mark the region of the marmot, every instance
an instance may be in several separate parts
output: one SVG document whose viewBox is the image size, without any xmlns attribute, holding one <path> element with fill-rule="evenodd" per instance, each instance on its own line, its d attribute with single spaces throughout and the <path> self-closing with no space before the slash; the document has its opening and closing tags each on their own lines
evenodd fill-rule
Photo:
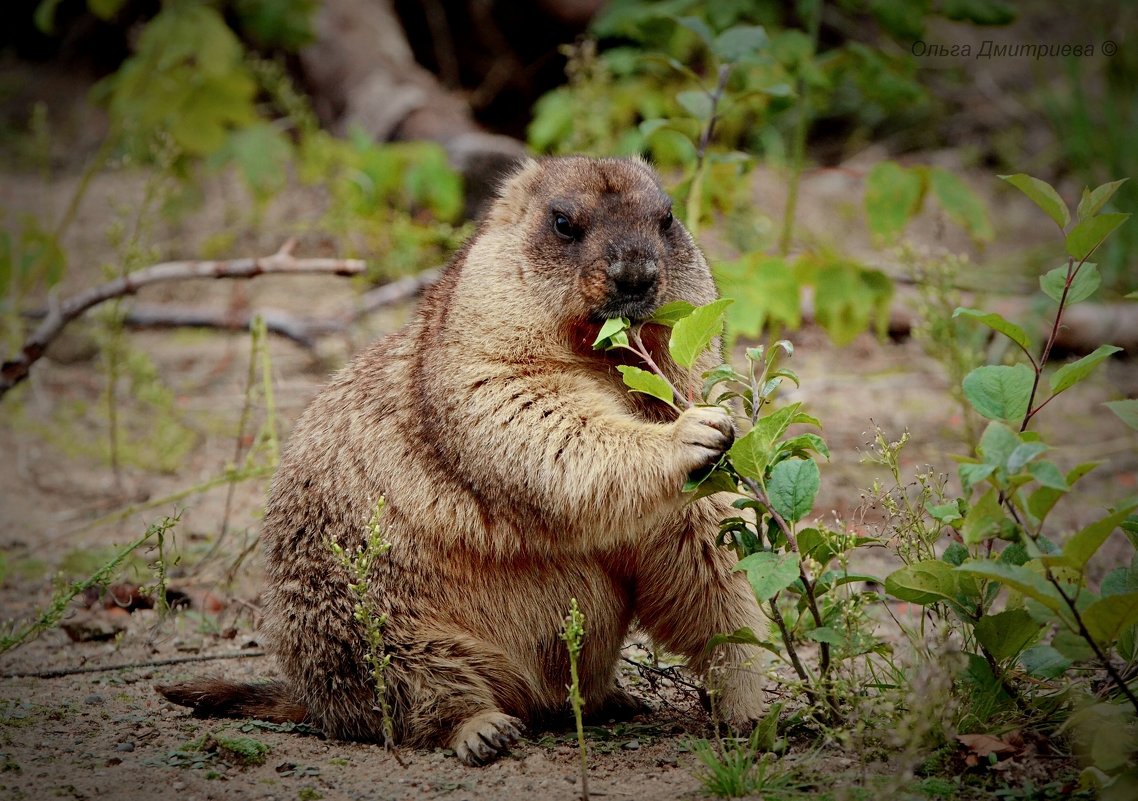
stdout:
<svg viewBox="0 0 1138 801">
<path fill-rule="evenodd" d="M 412 322 L 360 354 L 312 401 L 296 426 L 271 488 L 262 534 L 267 574 L 262 631 L 284 677 L 279 683 L 245 684 L 207 679 L 158 688 L 166 697 L 204 714 L 307 721 L 334 738 L 382 742 L 382 722 L 346 571 L 328 546 L 359 547 L 378 497 L 387 499 L 382 524 L 391 547 L 373 575 L 371 590 L 379 610 L 386 614 L 387 688 L 396 741 L 414 747 L 447 746 L 468 764 L 484 764 L 510 747 L 522 725 L 567 710 L 568 654 L 559 632 L 571 597 L 577 598 L 587 624 L 579 678 L 586 710 L 636 707 L 640 703 L 615 686 L 615 670 L 625 635 L 634 620 L 661 646 L 686 656 L 697 671 L 707 668 L 709 637 L 746 626 L 762 635 L 765 619 L 731 552 L 716 544 L 719 520 L 732 510 L 722 494 L 689 503 L 680 491 L 689 474 L 716 461 L 733 441 L 732 418 L 720 408 L 695 408 L 678 415 L 662 403 L 627 391 L 615 366 L 622 360 L 590 347 L 604 319 L 620 316 L 642 320 L 667 301 L 711 302 L 717 295 L 706 261 L 678 220 L 652 169 L 641 160 L 572 157 L 530 160 L 505 181 L 479 229 L 424 298 Z M 724 720 L 740 729 L 761 716 L 764 704 L 756 647 L 722 647 L 728 663 L 717 704 Z M 691 380 L 666 354 L 667 329 L 645 327 L 661 365 L 681 388 Z M 717 363 L 707 354 L 695 376 Z"/>
</svg>

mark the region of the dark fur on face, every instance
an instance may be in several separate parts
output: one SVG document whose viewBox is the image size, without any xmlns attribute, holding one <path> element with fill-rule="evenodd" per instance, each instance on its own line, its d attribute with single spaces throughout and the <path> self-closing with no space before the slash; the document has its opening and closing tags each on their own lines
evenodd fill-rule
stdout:
<svg viewBox="0 0 1138 801">
<path fill-rule="evenodd" d="M 662 189 L 654 173 L 642 162 L 634 160 L 569 158 L 546 163 L 529 190 L 537 200 L 526 212 L 528 254 L 534 278 L 564 286 L 566 276 L 572 276 L 577 296 L 574 300 L 582 317 L 596 323 L 612 317 L 626 317 L 634 321 L 645 319 L 668 300 L 674 272 L 688 273 L 697 257 L 693 242 L 684 227 L 672 217 L 672 201 Z"/>
</svg>

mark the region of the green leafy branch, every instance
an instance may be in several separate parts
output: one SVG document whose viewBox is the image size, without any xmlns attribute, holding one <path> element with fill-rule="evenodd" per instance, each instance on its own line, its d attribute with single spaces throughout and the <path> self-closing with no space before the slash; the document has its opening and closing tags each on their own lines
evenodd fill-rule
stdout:
<svg viewBox="0 0 1138 801">
<path fill-rule="evenodd" d="M 1056 306 L 1037 357 L 1027 330 L 998 314 L 975 308 L 957 308 L 954 316 L 984 324 L 1014 343 L 1027 362 L 979 366 L 962 378 L 963 394 L 976 412 L 990 421 L 976 446 L 976 456 L 960 459 L 959 475 L 964 496 L 954 502 L 931 505 L 925 510 L 954 539 L 940 559 L 928 558 L 905 566 L 886 578 L 885 590 L 896 597 L 925 606 L 944 605 L 966 624 L 968 634 L 995 677 L 1018 700 L 1008 681 L 1014 661 L 1036 679 L 1056 679 L 1078 663 L 1097 663 L 1133 717 L 1138 717 L 1138 695 L 1114 662 L 1115 653 L 1132 663 L 1138 650 L 1138 556 L 1109 574 L 1096 594 L 1088 585 L 1087 565 L 1115 530 L 1121 529 L 1138 549 L 1138 498 L 1117 502 L 1106 514 L 1073 533 L 1061 548 L 1046 536 L 1046 522 L 1053 509 L 1098 463 L 1087 462 L 1065 471 L 1045 457 L 1051 447 L 1029 426 L 1038 413 L 1059 395 L 1083 381 L 1120 348 L 1105 343 L 1087 355 L 1049 373 L 1047 397 L 1039 399 L 1065 309 L 1092 296 L 1101 282 L 1091 256 L 1130 215 L 1100 212 L 1123 181 L 1084 190 L 1073 223 L 1069 208 L 1051 186 L 1029 175 L 1002 176 L 1043 210 L 1063 234 L 1067 262 L 1039 277 L 1041 290 Z M 1104 404 L 1128 426 L 1138 430 L 1138 399 Z M 1137 773 L 1132 754 L 1111 762 L 1107 784 Z M 1093 740 L 1104 749 L 1117 751 L 1119 746 Z"/>
<path fill-rule="evenodd" d="M 812 527 L 796 533 L 797 525 L 811 510 L 820 485 L 820 472 L 811 454 L 830 455 L 824 440 L 813 432 L 786 437 L 789 427 L 796 424 L 821 425 L 796 402 L 764 415 L 783 381 L 799 382 L 796 373 L 779 365 L 779 357 L 793 355 L 791 343 L 781 340 L 768 350 L 763 346 L 746 349 L 749 368 L 744 375 L 726 363 L 704 374 L 701 402 L 718 404 L 731 411 L 730 404 L 737 402 L 743 413 L 740 422 L 749 428 L 714 467 L 690 478 L 683 488 L 692 500 L 722 491 L 739 492 L 744 496 L 734 502 L 735 509 L 753 511 L 753 521 L 740 516 L 721 521 L 721 541 L 734 547 L 740 558 L 735 569 L 746 573 L 759 602 L 768 605 L 792 664 L 812 700 L 823 700 L 831 714 L 837 709 L 825 686 L 832 666 L 831 646 L 844 644 L 835 630 L 827 626 L 827 615 L 818 598 L 843 582 L 833 573 L 816 579 L 802 555 L 801 533 L 816 548 L 822 565 L 844 550 L 862 543 L 851 540 L 840 543 L 831 534 Z M 664 305 L 648 320 L 633 325 L 624 317 L 605 321 L 593 345 L 596 349 L 629 351 L 640 359 L 647 369 L 622 364 L 618 368 L 628 389 L 654 397 L 678 412 L 695 406 L 694 364 L 721 332 L 731 299 L 721 299 L 697 308 L 681 301 Z M 778 607 L 778 594 L 793 587 L 807 613 L 820 649 L 819 677 L 812 677 L 795 650 L 794 633 Z M 676 365 L 687 370 L 687 392 L 679 392 L 640 335 L 645 324 L 671 327 L 667 354 Z M 770 648 L 751 632 L 736 632 L 712 643 L 747 642 Z"/>
</svg>

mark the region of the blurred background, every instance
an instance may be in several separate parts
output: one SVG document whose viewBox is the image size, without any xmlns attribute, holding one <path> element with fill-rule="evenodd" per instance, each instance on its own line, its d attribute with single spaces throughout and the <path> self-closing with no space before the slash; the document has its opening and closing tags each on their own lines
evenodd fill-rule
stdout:
<svg viewBox="0 0 1138 801">
<path fill-rule="evenodd" d="M 92 655 L 137 660 L 255 641 L 260 575 L 257 540 L 265 489 L 293 421 L 337 366 L 412 315 L 416 296 L 469 235 L 500 177 L 527 154 L 643 155 L 656 165 L 682 219 L 707 253 L 722 293 L 731 297 L 726 338 L 738 364 L 745 345 L 786 337 L 801 384 L 778 390 L 822 421 L 831 453 L 811 519 L 844 532 L 896 541 L 900 506 L 938 537 L 925 503 L 955 503 L 960 489 L 952 456 L 971 456 L 985 424 L 961 391 L 962 378 L 979 365 L 1024 362 L 1022 352 L 978 322 L 953 316 L 958 305 L 998 311 L 1023 327 L 1032 353 L 1039 353 L 1056 311 L 1039 276 L 1068 263 L 1062 235 L 1043 211 L 998 175 L 1023 172 L 1049 182 L 1073 211 L 1087 188 L 1128 177 L 1100 212 L 1138 211 L 1138 3 L 1088 0 L 1066 5 L 1047 0 L 610 0 L 9 0 L 0 5 L 0 329 L 5 381 L 37 325 L 72 297 L 161 263 L 267 257 L 289 241 L 296 259 L 362 259 L 359 275 L 265 275 L 250 281 L 170 281 L 111 297 L 64 328 L 0 404 L 0 606 L 6 619 L 33 621 L 6 669 L 31 671 Z M 1138 302 L 1138 224 L 1129 219 L 1095 253 L 1099 285 L 1065 313 L 1052 361 L 1089 354 L 1106 341 L 1125 348 L 1032 421 L 1060 465 L 1102 463 L 1048 519 L 1059 539 L 1138 487 L 1138 442 L 1101 403 L 1138 396 Z M 77 749 L 40 749 L 60 756 L 51 780 L 93 794 L 107 787 L 83 753 L 117 748 L 117 728 L 92 718 Z M 82 679 L 36 685 L 23 702 L 54 710 L 62 698 L 92 696 Z M 111 699 L 117 721 L 153 717 L 147 680 Z M 55 717 L 35 714 L 19 721 L 24 742 L 56 741 Z M 1125 542 L 1116 534 L 1087 570 L 1094 582 L 1121 563 Z M 276 752 L 297 762 L 317 758 L 282 734 Z M 69 614 L 66 630 L 34 623 L 44 607 Z M 881 548 L 867 548 L 871 576 L 896 566 Z M 76 599 L 52 593 L 65 582 L 91 581 Z M 155 616 L 155 598 L 186 608 L 174 617 Z M 155 547 L 155 517 L 178 530 Z M 154 779 L 141 768 L 134 783 L 148 790 Z M 233 793 L 263 791 L 249 777 Z"/>
</svg>

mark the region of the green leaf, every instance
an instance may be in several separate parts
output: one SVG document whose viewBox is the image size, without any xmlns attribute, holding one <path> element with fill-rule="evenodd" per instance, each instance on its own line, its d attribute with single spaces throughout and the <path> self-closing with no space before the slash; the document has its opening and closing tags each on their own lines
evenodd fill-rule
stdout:
<svg viewBox="0 0 1138 801">
<path fill-rule="evenodd" d="M 117 14 L 124 4 L 125 0 L 87 0 L 88 7 L 93 14 L 103 20 L 110 20 Z"/>
<path fill-rule="evenodd" d="M 646 139 L 658 130 L 667 126 L 671 121 L 661 118 L 644 119 L 638 126 L 639 131 Z"/>
<path fill-rule="evenodd" d="M 833 588 L 847 584 L 860 582 L 877 584 L 881 581 L 878 576 L 866 574 L 853 574 L 830 570 L 819 576 L 815 583 L 815 592 L 817 596 L 821 596 Z M 880 540 L 871 540 L 876 543 Z M 871 538 L 861 538 L 867 540 Z"/>
<path fill-rule="evenodd" d="M 955 596 L 958 584 L 957 577 L 950 566 L 941 560 L 931 559 L 905 566 L 895 571 L 885 579 L 884 587 L 887 593 L 901 600 L 922 605 L 928 605 L 941 601 L 951 601 L 955 603 Z"/>
<path fill-rule="evenodd" d="M 714 37 L 712 30 L 702 18 L 692 16 L 676 17 L 675 21 L 680 25 L 695 33 L 707 47 L 711 47 Z"/>
<path fill-rule="evenodd" d="M 961 529 L 962 538 L 965 544 L 974 545 L 999 535 L 1005 520 L 1006 516 L 999 502 L 997 489 L 991 488 L 966 513 Z"/>
<path fill-rule="evenodd" d="M 1039 461 L 1028 464 L 1028 471 L 1037 482 L 1043 487 L 1065 492 L 1069 491 L 1070 487 L 1065 478 L 1056 465 L 1049 461 Z"/>
<path fill-rule="evenodd" d="M 1017 447 L 1008 458 L 1006 466 L 1009 474 L 1017 474 L 1037 457 L 1048 450 L 1048 446 L 1041 442 L 1025 442 Z"/>
<path fill-rule="evenodd" d="M 630 391 L 643 393 L 661 400 L 670 405 L 673 405 L 674 397 L 672 389 L 666 380 L 654 374 L 634 366 L 624 365 L 618 365 L 617 369 L 622 375 L 624 383 L 629 387 Z"/>
<path fill-rule="evenodd" d="M 1132 429 L 1138 430 L 1138 399 L 1129 399 L 1125 400 L 1106 402 L 1105 404 L 1119 419 Z"/>
<path fill-rule="evenodd" d="M 820 477 L 818 465 L 811 459 L 787 459 L 775 465 L 772 469 L 767 489 L 772 506 L 785 519 L 791 522 L 797 522 L 810 512 L 820 486 Z"/>
<path fill-rule="evenodd" d="M 812 450 L 828 459 L 830 455 L 830 451 L 824 440 L 818 435 L 811 433 L 804 433 L 787 440 L 780 445 L 779 450 L 794 455 L 805 455 L 806 451 Z"/>
<path fill-rule="evenodd" d="M 1077 210 L 1077 218 L 1081 221 L 1093 217 L 1103 208 L 1120 186 L 1129 179 L 1123 179 L 1103 184 L 1092 191 L 1085 187 Z"/>
<path fill-rule="evenodd" d="M 1131 216 L 1129 213 L 1113 213 L 1099 215 L 1080 221 L 1066 237 L 1066 245 L 1068 254 L 1077 260 L 1086 259 L 1114 230 Z"/>
<path fill-rule="evenodd" d="M 935 520 L 945 525 L 950 525 L 955 522 L 962 520 L 963 518 L 956 503 L 947 503 L 949 504 L 931 505 L 926 506 L 927 513 Z"/>
<path fill-rule="evenodd" d="M 1038 678 L 1053 679 L 1063 674 L 1073 662 L 1050 645 L 1039 644 L 1025 650 L 1020 656 L 1020 661 L 1027 673 Z"/>
<path fill-rule="evenodd" d="M 671 326 L 680 320 L 688 316 L 693 312 L 695 308 L 690 302 L 679 300 L 665 304 L 656 310 L 648 320 L 648 322 Z"/>
<path fill-rule="evenodd" d="M 873 234 L 887 242 L 893 242 L 919 210 L 923 196 L 924 186 L 921 171 L 908 170 L 891 161 L 882 161 L 875 165 L 867 175 L 864 202 L 868 225 Z"/>
<path fill-rule="evenodd" d="M 719 646 L 730 644 L 755 645 L 762 648 L 777 656 L 781 655 L 779 650 L 770 643 L 759 639 L 749 627 L 743 627 L 729 634 L 718 634 L 709 639 L 704 652 L 709 653 Z"/>
<path fill-rule="evenodd" d="M 698 357 L 721 331 L 726 310 L 734 301 L 730 298 L 723 298 L 695 309 L 690 315 L 679 320 L 674 324 L 669 343 L 669 350 L 673 358 L 681 367 L 691 368 Z"/>
<path fill-rule="evenodd" d="M 828 563 L 838 552 L 828 533 L 814 527 L 808 527 L 799 531 L 796 538 L 800 554 L 809 557 L 822 564 Z"/>
<path fill-rule="evenodd" d="M 676 100 L 679 105 L 692 116 L 702 122 L 710 119 L 713 112 L 713 100 L 704 90 L 684 90 L 676 94 Z"/>
<path fill-rule="evenodd" d="M 1128 593 L 1138 592 L 1138 554 L 1129 565 L 1121 566 L 1112 571 L 1104 578 L 1101 584 L 1101 593 L 1103 597 Z"/>
<path fill-rule="evenodd" d="M 1113 644 L 1125 629 L 1138 623 L 1138 591 L 1112 595 L 1098 599 L 1080 612 L 1088 631 L 1098 644 L 1109 646 Z"/>
<path fill-rule="evenodd" d="M 952 542 L 946 548 L 942 556 L 943 561 L 955 567 L 961 565 L 969 556 L 969 549 L 960 542 Z"/>
<path fill-rule="evenodd" d="M 998 177 L 1018 188 L 1055 221 L 1061 230 L 1065 230 L 1070 221 L 1069 209 L 1057 192 L 1047 183 L 1039 179 L 1021 173 L 1012 175 L 1002 175 Z"/>
<path fill-rule="evenodd" d="M 722 32 L 713 42 L 711 48 L 717 57 L 726 62 L 734 62 L 749 55 L 756 53 L 767 45 L 768 39 L 765 29 L 761 26 L 741 25 L 735 25 Z"/>
<path fill-rule="evenodd" d="M 800 414 L 801 403 L 793 403 L 780 408 L 768 415 L 759 419 L 753 428 L 744 437 L 737 439 L 728 453 L 734 467 L 741 475 L 761 482 L 765 481 L 765 472 L 776 451 L 775 444 L 791 424 L 798 422 L 811 422 L 800 418 L 808 416 Z"/>
<path fill-rule="evenodd" d="M 974 632 L 978 640 L 997 661 L 1003 662 L 1016 656 L 1036 638 L 1043 626 L 1037 622 L 1023 609 L 1013 609 L 994 614 L 986 614 L 974 625 Z"/>
<path fill-rule="evenodd" d="M 1051 376 L 1050 385 L 1053 394 L 1057 394 L 1069 388 L 1089 376 L 1096 366 L 1114 353 L 1122 352 L 1121 348 L 1111 345 L 1101 345 L 1091 353 L 1072 363 L 1066 364 L 1060 368 Z"/>
<path fill-rule="evenodd" d="M 960 479 L 963 487 L 966 492 L 970 492 L 972 488 L 978 485 L 992 475 L 996 471 L 997 466 L 993 464 L 979 464 L 965 463 L 960 466 L 959 471 Z"/>
<path fill-rule="evenodd" d="M 1071 537 L 1063 547 L 1061 560 L 1064 564 L 1081 571 L 1088 561 L 1099 549 L 1109 536 L 1129 515 L 1138 505 L 1130 504 L 1120 508 L 1082 529 Z"/>
<path fill-rule="evenodd" d="M 1098 463 L 1084 463 L 1071 470 L 1062 481 L 1064 486 L 1059 486 L 1060 482 L 1055 480 L 1055 476 L 1045 466 L 1055 467 L 1049 462 L 1035 463 L 1030 468 L 1033 475 L 1044 485 L 1033 491 L 1028 498 L 1028 511 L 1038 520 L 1043 520 L 1062 496 L 1067 493 L 1076 482 L 1095 467 Z"/>
<path fill-rule="evenodd" d="M 1085 262 L 1078 270 L 1067 292 L 1065 303 L 1068 305 L 1080 302 L 1092 296 L 1101 284 L 1101 278 L 1096 263 Z M 1040 278 L 1040 287 L 1045 294 L 1057 303 L 1061 302 L 1063 298 L 1063 292 L 1067 282 L 1068 266 L 1064 265 L 1051 270 Z"/>
<path fill-rule="evenodd" d="M 33 17 L 36 28 L 43 33 L 47 35 L 54 35 L 55 31 L 55 17 L 57 8 L 62 0 L 41 0 L 36 7 Z"/>
<path fill-rule="evenodd" d="M 630 321 L 625 317 L 607 319 L 602 325 L 592 346 L 595 349 L 607 349 L 614 344 L 614 339 L 618 334 L 622 334 L 630 328 Z M 623 342 L 618 344 L 628 344 L 626 335 Z"/>
<path fill-rule="evenodd" d="M 758 601 L 763 602 L 769 600 L 780 591 L 791 585 L 799 576 L 799 556 L 795 553 L 778 553 L 762 551 L 750 555 L 741 560 L 734 566 L 733 570 L 746 573 Z"/>
<path fill-rule="evenodd" d="M 738 487 L 732 475 L 721 469 L 714 469 L 699 478 L 689 478 L 681 490 L 685 493 L 694 492 L 693 496 L 687 500 L 689 502 L 721 492 L 738 492 Z"/>
<path fill-rule="evenodd" d="M 976 309 L 959 307 L 953 312 L 953 317 L 965 317 L 976 320 L 1005 335 L 1027 352 L 1030 347 L 1030 341 L 1022 328 L 1008 321 L 999 314 L 986 312 Z"/>
<path fill-rule="evenodd" d="M 1055 613 L 1065 604 L 1055 589 L 1045 578 L 1028 567 L 986 560 L 966 562 L 955 570 L 981 578 L 993 580 L 1016 590 L 1026 596 L 1034 599 Z"/>
<path fill-rule="evenodd" d="M 217 155 L 218 161 L 231 161 L 237 165 L 254 196 L 263 199 L 273 194 L 284 186 L 286 179 L 286 167 L 292 155 L 292 145 L 282 132 L 265 121 L 230 132 L 224 145 Z"/>
<path fill-rule="evenodd" d="M 974 369 L 962 380 L 965 395 L 976 411 L 984 417 L 993 420 L 1020 421 L 1026 414 L 1035 374 L 1031 368 L 1022 363 L 1011 366 L 987 365 Z"/>
<path fill-rule="evenodd" d="M 1014 7 L 999 0 L 944 0 L 941 6 L 942 12 L 946 18 L 955 21 L 964 21 L 973 23 L 977 25 L 1005 25 L 1016 19 L 1016 12 Z"/>
<path fill-rule="evenodd" d="M 1023 445 L 1020 436 L 1001 423 L 993 421 L 989 423 L 982 435 L 976 451 L 982 458 L 984 463 L 1007 470 L 1012 454 Z"/>
<path fill-rule="evenodd" d="M 774 454 L 773 442 L 757 426 L 748 433 L 735 441 L 728 453 L 732 464 L 740 475 L 761 482 L 765 481 L 765 472 L 771 458 Z"/>
<path fill-rule="evenodd" d="M 963 181 L 950 171 L 940 168 L 934 168 L 929 171 L 931 189 L 936 198 L 950 220 L 964 228 L 976 241 L 985 242 L 994 239 L 994 233 L 985 204 Z"/>
<path fill-rule="evenodd" d="M 1065 628 L 1059 630 L 1052 639 L 1052 646 L 1064 657 L 1073 662 L 1088 662 L 1095 659 L 1095 654 L 1090 644 L 1079 634 Z"/>
<path fill-rule="evenodd" d="M 825 643 L 837 646 L 843 646 L 846 642 L 846 637 L 841 633 L 832 627 L 824 626 L 806 632 L 806 637 L 811 640 L 821 643 Z"/>
<path fill-rule="evenodd" d="M 765 324 L 785 326 L 789 330 L 796 330 L 801 324 L 801 288 L 795 271 L 782 259 L 755 251 L 733 261 L 715 263 L 713 271 L 722 296 L 736 298 L 736 303 L 729 308 L 726 317 L 729 336 L 758 338 Z"/>
<path fill-rule="evenodd" d="M 827 261 L 815 266 L 812 281 L 814 288 L 815 320 L 827 333 L 835 344 L 841 346 L 848 344 L 873 322 L 879 335 L 883 336 L 888 323 L 888 309 L 894 286 L 885 273 L 864 268 L 857 263 L 846 260 Z M 803 261 L 799 260 L 799 268 L 804 269 Z"/>
</svg>

